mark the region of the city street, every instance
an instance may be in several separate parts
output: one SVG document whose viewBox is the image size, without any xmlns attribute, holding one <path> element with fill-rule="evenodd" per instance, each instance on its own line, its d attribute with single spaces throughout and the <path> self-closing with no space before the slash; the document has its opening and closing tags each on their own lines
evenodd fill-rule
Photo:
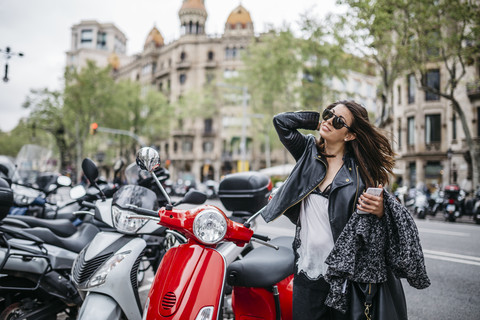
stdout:
<svg viewBox="0 0 480 320">
<path fill-rule="evenodd" d="M 438 214 L 437 217 L 424 220 L 416 220 L 420 235 L 428 273 L 432 283 L 430 287 L 424 290 L 418 290 L 412 287 L 403 279 L 403 283 L 407 301 L 409 319 L 432 320 L 447 320 L 459 319 L 464 320 L 477 319 L 480 314 L 480 226 L 473 224 L 468 216 L 453 223 L 444 222 Z M 287 218 L 281 217 L 267 225 L 261 218 L 257 220 L 258 224 L 257 233 L 264 234 L 271 236 L 294 235 L 294 228 Z M 149 288 L 149 282 L 153 277 L 150 273 L 141 289 L 144 300 Z M 216 199 L 207 201 L 223 209 L 221 203 Z"/>
</svg>

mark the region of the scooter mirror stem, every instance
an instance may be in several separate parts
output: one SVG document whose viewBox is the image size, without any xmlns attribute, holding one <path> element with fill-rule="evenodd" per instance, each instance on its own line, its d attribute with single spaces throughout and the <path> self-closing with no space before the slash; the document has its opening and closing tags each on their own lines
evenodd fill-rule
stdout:
<svg viewBox="0 0 480 320">
<path fill-rule="evenodd" d="M 250 228 L 251 222 L 257 218 L 263 211 L 266 208 L 264 207 L 261 209 L 256 213 L 249 218 L 244 224 L 245 227 Z"/>
<path fill-rule="evenodd" d="M 172 204 L 171 200 L 168 194 L 164 189 L 159 180 L 154 171 L 152 171 L 150 172 L 155 182 L 162 193 L 165 197 L 169 205 L 171 206 Z"/>
</svg>

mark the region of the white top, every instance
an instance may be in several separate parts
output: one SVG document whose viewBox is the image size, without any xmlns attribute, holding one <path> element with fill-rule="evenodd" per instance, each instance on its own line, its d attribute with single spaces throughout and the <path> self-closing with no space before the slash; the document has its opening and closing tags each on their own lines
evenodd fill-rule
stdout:
<svg viewBox="0 0 480 320">
<path fill-rule="evenodd" d="M 303 271 L 306 276 L 312 280 L 316 280 L 326 273 L 328 265 L 324 264 L 326 259 L 330 253 L 334 246 L 334 242 L 329 220 L 328 211 L 328 198 L 318 194 L 312 193 L 302 201 L 300 211 L 300 218 L 301 228 L 299 233 L 299 237 L 301 242 L 300 246 L 297 250 L 299 257 L 297 262 L 298 272 Z"/>
</svg>

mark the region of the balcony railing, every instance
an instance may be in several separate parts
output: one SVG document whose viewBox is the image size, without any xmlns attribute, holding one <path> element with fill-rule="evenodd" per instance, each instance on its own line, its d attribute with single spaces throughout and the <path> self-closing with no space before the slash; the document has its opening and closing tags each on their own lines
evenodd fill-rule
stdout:
<svg viewBox="0 0 480 320">
<path fill-rule="evenodd" d="M 467 83 L 466 88 L 467 86 L 467 94 L 469 98 L 471 101 L 475 100 L 480 99 L 480 79 L 475 79 L 477 80 Z"/>
<path fill-rule="evenodd" d="M 428 151 L 439 151 L 441 146 L 441 143 L 439 142 L 432 142 L 430 143 L 429 143 L 425 145 L 425 149 Z"/>
<path fill-rule="evenodd" d="M 185 61 L 181 61 L 179 62 L 178 62 L 176 67 L 178 70 L 183 69 L 187 69 L 191 67 L 191 62 Z"/>
</svg>

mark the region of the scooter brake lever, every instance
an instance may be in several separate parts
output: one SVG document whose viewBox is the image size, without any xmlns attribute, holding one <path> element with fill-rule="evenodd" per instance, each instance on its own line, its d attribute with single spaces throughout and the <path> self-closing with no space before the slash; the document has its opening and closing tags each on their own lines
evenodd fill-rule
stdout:
<svg viewBox="0 0 480 320">
<path fill-rule="evenodd" d="M 279 246 L 274 245 L 269 243 L 255 238 L 251 238 L 251 241 L 256 242 L 258 243 L 274 249 L 277 250 L 279 250 Z"/>
</svg>

